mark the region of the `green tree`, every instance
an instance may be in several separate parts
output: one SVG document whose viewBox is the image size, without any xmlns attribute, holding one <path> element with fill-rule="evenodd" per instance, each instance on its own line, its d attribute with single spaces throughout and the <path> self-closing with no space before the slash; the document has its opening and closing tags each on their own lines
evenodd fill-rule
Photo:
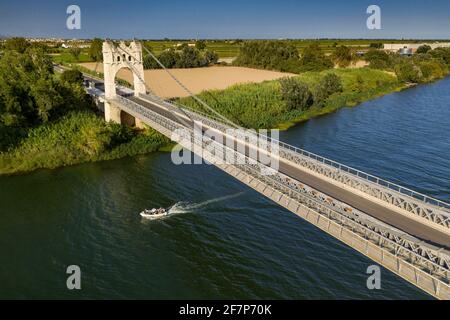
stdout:
<svg viewBox="0 0 450 320">
<path fill-rule="evenodd" d="M 372 48 L 376 49 L 380 49 L 383 48 L 383 44 L 381 43 L 370 43 L 369 47 Z"/>
<path fill-rule="evenodd" d="M 206 48 L 206 44 L 204 40 L 198 40 L 197 42 L 196 40 L 195 47 L 196 49 L 200 50 L 200 51 L 205 49 Z"/>
<path fill-rule="evenodd" d="M 163 65 L 167 68 L 172 68 L 176 66 L 177 64 L 177 62 L 180 58 L 180 54 L 174 50 L 173 49 L 169 49 L 169 50 L 164 51 L 160 54 L 158 58 Z"/>
<path fill-rule="evenodd" d="M 338 46 L 333 54 L 333 58 L 336 64 L 340 67 L 348 67 L 351 63 L 353 59 L 353 54 L 350 48 L 346 46 Z"/>
<path fill-rule="evenodd" d="M 431 46 L 427 45 L 422 45 L 418 47 L 416 51 L 417 54 L 426 53 L 431 50 Z"/>
<path fill-rule="evenodd" d="M 82 51 L 80 47 L 78 45 L 74 44 L 69 48 L 69 52 L 76 61 L 79 61 L 79 57 L 80 57 Z"/>
<path fill-rule="evenodd" d="M 332 68 L 334 67 L 332 60 L 324 54 L 318 44 L 314 43 L 304 49 L 300 59 L 301 71 L 320 71 Z"/>
<path fill-rule="evenodd" d="M 423 74 L 420 68 L 416 65 L 410 60 L 405 60 L 400 63 L 396 65 L 395 65 L 394 69 L 398 79 L 403 82 L 410 83 L 417 83 L 421 82 L 423 78 Z"/>
<path fill-rule="evenodd" d="M 369 67 L 373 69 L 386 69 L 390 67 L 390 62 L 389 55 L 385 52 L 380 50 L 372 49 L 371 49 L 364 55 L 364 59 L 369 63 Z"/>
<path fill-rule="evenodd" d="M 176 67 L 181 68 L 191 68 L 204 66 L 206 65 L 206 61 L 197 49 L 190 47 L 184 47 L 184 49 L 182 50 L 178 60 L 176 62 Z"/>
<path fill-rule="evenodd" d="M 53 69 L 51 61 L 41 48 L 29 48 L 26 52 L 20 53 L 13 51 L 6 51 L 0 58 L 0 102 L 0 125 L 22 127 L 32 126 L 43 122 L 47 122 L 71 109 L 78 108 L 84 108 L 92 105 L 90 99 L 86 94 L 83 87 L 80 83 L 69 83 L 65 81 L 57 81 L 53 75 Z"/>
<path fill-rule="evenodd" d="M 281 71 L 295 72 L 299 72 L 300 63 L 297 48 L 289 42 L 281 41 L 257 40 L 259 41 L 247 41 L 242 44 L 238 55 L 233 63 L 235 65 Z"/>
<path fill-rule="evenodd" d="M 219 58 L 219 57 L 217 53 L 213 51 L 207 50 L 204 54 L 206 61 L 208 65 L 215 64 L 218 62 Z"/>
<path fill-rule="evenodd" d="M 94 38 L 91 43 L 88 53 L 90 58 L 95 61 L 102 61 L 103 59 L 102 47 L 103 45 L 103 40 L 99 38 Z"/>
<path fill-rule="evenodd" d="M 301 110 L 306 110 L 312 106 L 313 102 L 313 96 L 307 84 L 299 81 L 292 77 L 287 77 L 279 80 L 281 92 L 281 96 L 286 103 L 287 110 L 292 110 L 296 109 Z"/>
<path fill-rule="evenodd" d="M 317 105 L 323 107 L 326 101 L 332 94 L 344 91 L 343 90 L 343 86 L 340 77 L 333 73 L 327 73 L 319 82 L 315 89 L 314 94 L 314 100 Z"/>
<path fill-rule="evenodd" d="M 450 48 L 447 48 L 439 47 L 435 49 L 428 52 L 433 58 L 438 59 L 442 61 L 448 66 L 450 67 Z"/>
<path fill-rule="evenodd" d="M 71 69 L 73 70 L 68 70 L 64 71 L 61 75 L 61 81 L 64 81 L 69 83 L 78 84 L 82 85 L 83 81 L 83 75 L 79 70 Z"/>
<path fill-rule="evenodd" d="M 20 37 L 14 37 L 6 40 L 5 45 L 5 49 L 8 50 L 16 51 L 23 54 L 30 45 L 28 41 L 24 38 Z"/>
</svg>

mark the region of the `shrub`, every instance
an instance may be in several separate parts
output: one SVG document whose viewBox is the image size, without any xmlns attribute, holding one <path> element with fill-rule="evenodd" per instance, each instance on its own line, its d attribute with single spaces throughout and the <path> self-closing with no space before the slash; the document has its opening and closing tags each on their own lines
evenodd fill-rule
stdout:
<svg viewBox="0 0 450 320">
<path fill-rule="evenodd" d="M 423 78 L 422 70 L 411 61 L 410 60 L 406 60 L 401 62 L 394 67 L 395 72 L 399 80 L 403 82 L 410 83 L 420 83 Z"/>
<path fill-rule="evenodd" d="M 309 108 L 313 103 L 313 97 L 308 85 L 304 83 L 299 81 L 292 77 L 287 77 L 279 80 L 281 89 L 281 95 L 283 100 L 286 101 L 287 110 L 295 110 L 293 109 L 305 110 Z"/>
<path fill-rule="evenodd" d="M 380 49 L 383 48 L 383 44 L 381 43 L 370 43 L 369 47 L 372 48 Z"/>
<path fill-rule="evenodd" d="M 103 59 L 103 55 L 102 50 L 103 40 L 99 38 L 94 38 L 91 43 L 88 53 L 90 58 L 95 61 L 102 61 Z"/>
<path fill-rule="evenodd" d="M 14 37 L 6 40 L 4 46 L 6 50 L 16 51 L 16 52 L 20 53 L 24 53 L 26 50 L 30 45 L 30 44 L 25 38 L 19 37 Z"/>
<path fill-rule="evenodd" d="M 297 49 L 294 45 L 287 42 L 277 41 L 245 41 L 241 47 L 239 54 L 233 63 L 234 65 L 258 68 L 291 72 L 298 72 L 300 65 L 298 53 Z"/>
<path fill-rule="evenodd" d="M 344 46 L 340 46 L 338 47 L 337 47 L 333 55 L 333 58 L 336 64 L 340 67 L 345 67 L 349 66 L 353 59 L 353 55 L 352 52 L 349 47 Z"/>
<path fill-rule="evenodd" d="M 336 74 L 332 73 L 327 73 L 319 82 L 315 89 L 314 96 L 314 100 L 317 105 L 323 107 L 326 101 L 332 94 L 344 91 L 341 79 Z"/>
<path fill-rule="evenodd" d="M 170 49 L 165 51 L 164 51 L 159 55 L 158 60 L 167 68 L 172 68 L 176 66 L 177 65 L 177 61 L 181 58 L 180 57 L 179 53 L 172 49 Z"/>
<path fill-rule="evenodd" d="M 331 59 L 325 55 L 317 44 L 312 44 L 304 49 L 300 59 L 300 65 L 302 71 L 321 71 L 335 67 Z"/>
<path fill-rule="evenodd" d="M 61 75 L 61 81 L 64 81 L 69 83 L 78 84 L 82 84 L 83 80 L 83 76 L 81 72 L 78 70 L 73 69 L 71 70 L 65 70 Z"/>
<path fill-rule="evenodd" d="M 208 65 L 215 64 L 218 62 L 219 57 L 217 53 L 209 50 L 205 52 L 205 58 Z"/>
<path fill-rule="evenodd" d="M 442 60 L 447 66 L 450 66 L 450 48 L 446 48 L 440 47 L 438 48 L 437 48 L 428 52 L 433 58 Z"/>
<path fill-rule="evenodd" d="M 421 47 L 420 45 L 416 51 L 417 54 L 426 53 L 431 50 L 431 47 L 428 45 L 421 45 Z"/>
<path fill-rule="evenodd" d="M 200 40 L 195 43 L 195 48 L 199 50 L 204 50 L 206 48 L 206 44 L 204 40 Z"/>
<path fill-rule="evenodd" d="M 204 57 L 200 54 L 199 50 L 196 49 L 191 47 L 185 46 L 181 52 L 179 60 L 176 63 L 176 67 L 181 68 L 189 68 L 207 66 L 206 61 Z"/>
<path fill-rule="evenodd" d="M 386 52 L 378 50 L 372 49 L 371 49 L 364 55 L 364 59 L 369 63 L 369 67 L 375 69 L 386 69 L 390 67 L 390 61 L 389 56 Z"/>
<path fill-rule="evenodd" d="M 438 61 L 423 61 L 419 63 L 419 67 L 422 73 L 422 75 L 425 81 L 436 79 L 444 77 L 448 70 L 446 66 Z"/>
<path fill-rule="evenodd" d="M 182 51 L 178 50 L 170 49 L 164 51 L 157 57 L 160 62 L 167 68 L 188 68 L 203 67 L 207 66 L 211 64 L 217 63 L 219 57 L 215 52 L 207 50 L 208 51 L 201 52 L 197 49 L 186 45 L 182 47 Z M 144 56 L 144 69 L 158 69 L 162 67 L 149 55 Z"/>
</svg>

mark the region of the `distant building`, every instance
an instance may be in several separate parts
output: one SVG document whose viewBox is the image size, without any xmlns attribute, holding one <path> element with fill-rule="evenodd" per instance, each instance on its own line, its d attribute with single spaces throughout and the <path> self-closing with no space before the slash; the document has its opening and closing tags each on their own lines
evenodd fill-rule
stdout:
<svg viewBox="0 0 450 320">
<path fill-rule="evenodd" d="M 433 49 L 440 47 L 450 47 L 450 42 L 437 42 L 433 43 L 410 43 L 406 44 L 396 43 L 388 43 L 384 44 L 384 49 L 385 51 L 394 52 L 398 52 L 402 51 L 405 55 L 410 49 L 411 53 L 411 54 L 415 53 L 418 48 L 423 45 L 428 45 Z"/>
<path fill-rule="evenodd" d="M 183 46 L 184 43 L 178 43 L 174 46 L 176 46 L 176 48 L 178 48 L 182 46 Z M 195 43 L 187 43 L 187 46 L 190 47 L 195 47 Z"/>
<path fill-rule="evenodd" d="M 398 52 L 400 55 L 409 56 L 413 55 L 413 49 L 411 48 L 401 48 Z"/>
</svg>

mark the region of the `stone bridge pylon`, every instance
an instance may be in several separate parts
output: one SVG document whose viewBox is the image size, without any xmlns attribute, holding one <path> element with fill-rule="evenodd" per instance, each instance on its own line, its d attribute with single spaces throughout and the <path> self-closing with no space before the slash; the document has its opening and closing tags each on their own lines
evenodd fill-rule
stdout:
<svg viewBox="0 0 450 320">
<path fill-rule="evenodd" d="M 138 96 L 146 93 L 146 91 L 142 52 L 142 45 L 138 42 L 132 41 L 128 47 L 123 41 L 117 46 L 111 41 L 105 41 L 102 48 L 103 56 L 103 66 L 105 93 L 105 120 L 120 123 L 122 123 L 123 115 L 121 109 L 113 104 L 111 100 L 115 98 L 117 94 L 116 89 L 115 79 L 120 69 L 129 69 L 133 75 L 134 95 Z M 140 128 L 143 124 L 137 119 L 135 119 L 135 125 Z"/>
</svg>

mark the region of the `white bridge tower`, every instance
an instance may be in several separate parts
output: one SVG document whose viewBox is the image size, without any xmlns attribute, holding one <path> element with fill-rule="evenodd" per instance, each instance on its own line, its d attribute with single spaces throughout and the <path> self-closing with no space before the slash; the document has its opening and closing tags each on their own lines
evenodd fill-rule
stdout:
<svg viewBox="0 0 450 320">
<path fill-rule="evenodd" d="M 108 100 L 117 97 L 115 79 L 118 71 L 124 68 L 129 69 L 133 74 L 134 95 L 138 96 L 146 93 L 142 52 L 142 45 L 138 42 L 132 41 L 128 47 L 123 41 L 117 46 L 111 41 L 105 41 L 102 48 L 103 54 L 103 66 L 105 93 L 105 120 L 121 123 L 121 109 L 109 102 Z M 136 125 L 139 126 L 138 119 L 136 119 Z"/>
</svg>

